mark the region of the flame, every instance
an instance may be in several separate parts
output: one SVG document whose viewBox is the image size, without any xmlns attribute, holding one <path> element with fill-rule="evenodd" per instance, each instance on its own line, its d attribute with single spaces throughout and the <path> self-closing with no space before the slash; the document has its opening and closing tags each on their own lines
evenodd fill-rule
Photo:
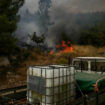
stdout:
<svg viewBox="0 0 105 105">
<path fill-rule="evenodd" d="M 63 40 L 61 45 L 57 45 L 56 48 L 61 50 L 59 51 L 62 53 L 69 53 L 74 52 L 74 50 L 70 41 L 67 42 L 67 43 L 64 41 Z"/>
<path fill-rule="evenodd" d="M 54 55 L 54 51 L 52 50 L 48 53 L 52 55 L 53 53 Z"/>
<path fill-rule="evenodd" d="M 61 45 L 56 45 L 56 49 L 58 50 L 57 54 L 60 53 L 70 53 L 74 52 L 74 50 L 70 41 L 67 42 L 67 43 L 64 41 L 62 41 Z M 48 53 L 52 55 L 53 53 L 54 55 L 54 51 L 52 50 Z"/>
</svg>

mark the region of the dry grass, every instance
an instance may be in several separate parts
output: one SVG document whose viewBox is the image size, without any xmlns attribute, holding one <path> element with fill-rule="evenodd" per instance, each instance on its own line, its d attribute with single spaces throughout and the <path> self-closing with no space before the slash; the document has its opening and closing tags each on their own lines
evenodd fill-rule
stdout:
<svg viewBox="0 0 105 105">
<path fill-rule="evenodd" d="M 52 54 L 41 52 L 42 51 L 37 51 L 36 49 L 32 51 L 30 51 L 30 56 L 22 63 L 20 67 L 17 71 L 17 74 L 15 75 L 10 75 L 6 76 L 9 78 L 7 78 L 8 82 L 8 86 L 9 88 L 9 84 L 13 87 L 15 83 L 16 82 L 22 84 L 20 83 L 25 83 L 27 74 L 27 70 L 28 66 L 33 65 L 42 65 L 57 64 L 67 64 L 68 62 L 68 57 L 72 58 L 72 59 L 77 56 L 101 56 L 105 57 L 105 47 L 100 48 L 96 48 L 92 46 L 87 46 L 73 45 L 74 51 L 73 53 L 60 53 L 58 52 L 51 55 Z M 3 85 L 3 82 L 6 86 L 7 85 L 6 82 L 2 81 L 0 81 Z M 13 83 L 11 81 L 12 79 Z"/>
<path fill-rule="evenodd" d="M 72 53 L 61 53 L 57 52 L 53 54 L 52 55 L 48 53 L 40 52 L 40 53 L 35 50 L 32 51 L 28 59 L 22 63 L 22 65 L 23 67 L 19 69 L 20 72 L 23 76 L 24 72 L 26 72 L 28 66 L 33 65 L 42 65 L 57 64 L 67 64 L 68 62 L 68 58 L 69 56 L 72 60 L 74 57 L 81 56 L 103 56 L 104 58 L 105 54 L 105 47 L 101 48 L 97 48 L 92 46 L 86 46 L 74 45 L 73 48 L 74 48 L 74 52 Z"/>
<path fill-rule="evenodd" d="M 99 48 L 94 47 L 90 45 L 86 46 L 74 45 L 74 47 L 75 53 L 79 55 L 80 56 L 105 56 L 104 54 L 105 52 L 105 47 Z"/>
</svg>

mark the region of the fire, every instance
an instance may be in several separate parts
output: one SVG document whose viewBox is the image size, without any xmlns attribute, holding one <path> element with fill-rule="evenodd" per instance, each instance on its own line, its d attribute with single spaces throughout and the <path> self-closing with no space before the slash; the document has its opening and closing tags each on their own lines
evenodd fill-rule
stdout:
<svg viewBox="0 0 105 105">
<path fill-rule="evenodd" d="M 54 55 L 54 51 L 52 50 L 48 53 L 52 55 L 53 53 Z"/>
<path fill-rule="evenodd" d="M 61 53 L 69 53 L 74 52 L 74 50 L 70 41 L 67 42 L 67 43 L 64 41 L 63 40 L 61 45 L 57 45 L 56 48 L 60 50 Z"/>
<path fill-rule="evenodd" d="M 60 53 L 70 53 L 74 52 L 74 50 L 70 41 L 67 42 L 63 41 L 62 41 L 61 45 L 56 45 L 56 50 L 58 51 L 57 54 Z M 52 49 L 49 53 L 50 55 L 51 53 L 51 55 L 55 53 Z"/>
</svg>

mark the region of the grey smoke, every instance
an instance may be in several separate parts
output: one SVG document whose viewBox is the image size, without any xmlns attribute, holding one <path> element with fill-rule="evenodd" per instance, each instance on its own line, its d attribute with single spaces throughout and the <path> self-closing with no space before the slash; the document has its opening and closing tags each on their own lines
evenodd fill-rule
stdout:
<svg viewBox="0 0 105 105">
<path fill-rule="evenodd" d="M 76 39 L 78 30 L 80 30 L 80 26 L 84 27 L 87 24 L 93 24 L 102 20 L 102 19 L 99 13 L 98 16 L 100 16 L 99 19 L 97 17 L 95 13 L 100 12 L 104 12 L 105 10 L 105 0 L 51 0 L 26 0 L 25 4 L 24 5 L 20 10 L 19 13 L 21 17 L 21 19 L 19 23 L 18 22 L 18 27 L 16 33 L 16 34 L 19 38 L 26 37 L 24 38 L 26 41 L 28 33 L 32 33 L 35 31 L 36 31 L 38 35 L 45 33 L 47 36 L 47 41 L 49 45 L 52 45 L 59 40 L 60 36 L 60 35 L 62 32 L 66 32 L 72 39 Z M 94 16 L 88 14 L 91 14 L 94 13 Z"/>
<path fill-rule="evenodd" d="M 18 23 L 18 27 L 15 33 L 16 36 L 21 40 L 30 41 L 27 39 L 28 35 L 28 34 L 32 34 L 34 32 L 38 33 L 37 34 L 37 35 L 46 34 L 48 31 L 48 27 L 50 24 L 49 8 L 51 7 L 51 0 L 41 0 L 37 1 L 37 0 L 36 1 L 32 0 L 26 0 L 25 4 L 24 5 L 20 10 L 18 14 L 20 14 L 21 18 L 20 22 Z"/>
<path fill-rule="evenodd" d="M 92 12 L 101 11 L 105 10 L 105 5 L 104 7 L 105 1 L 105 0 L 54 0 L 52 8 L 54 8 L 51 10 L 55 11 L 57 8 L 61 8 L 69 13 L 72 13 L 70 12 L 75 13 L 82 12 L 80 13 Z"/>
</svg>

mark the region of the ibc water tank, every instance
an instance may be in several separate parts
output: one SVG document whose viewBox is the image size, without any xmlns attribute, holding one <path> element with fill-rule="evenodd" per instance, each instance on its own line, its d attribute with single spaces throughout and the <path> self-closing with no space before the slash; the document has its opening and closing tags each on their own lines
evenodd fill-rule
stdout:
<svg viewBox="0 0 105 105">
<path fill-rule="evenodd" d="M 31 66 L 28 68 L 27 75 L 27 102 L 32 105 L 35 105 L 40 103 L 40 105 L 62 105 L 67 104 L 74 100 L 75 96 L 75 67 L 73 66 L 54 65 L 51 65 L 47 66 Z"/>
</svg>

